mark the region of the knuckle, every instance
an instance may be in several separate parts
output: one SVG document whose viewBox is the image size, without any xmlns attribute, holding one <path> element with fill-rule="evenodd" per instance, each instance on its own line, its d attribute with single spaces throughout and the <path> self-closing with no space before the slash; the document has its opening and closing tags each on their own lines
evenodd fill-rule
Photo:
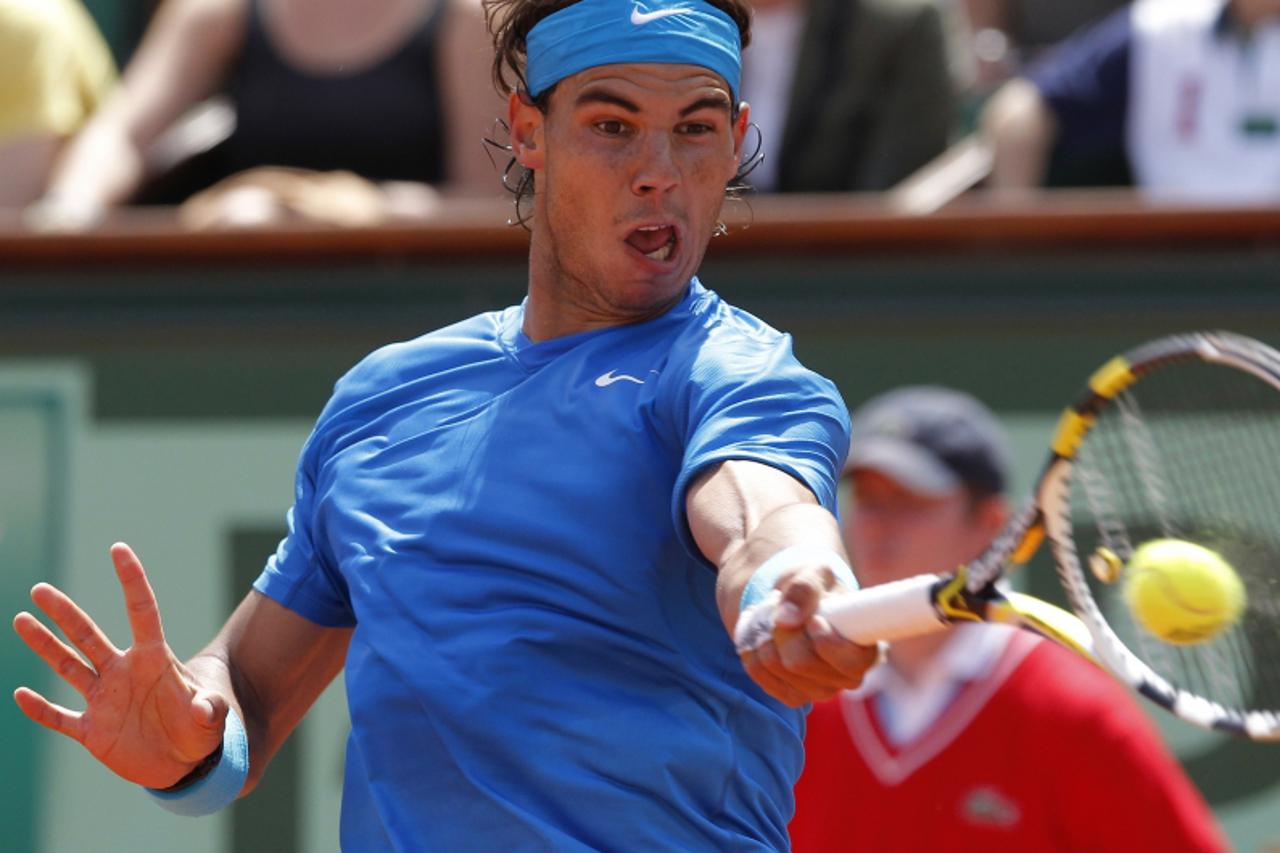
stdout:
<svg viewBox="0 0 1280 853">
<path fill-rule="evenodd" d="M 780 663 L 788 672 L 795 672 L 808 668 L 813 661 L 815 656 L 812 648 L 806 638 L 798 637 L 787 638 L 779 650 Z"/>
<path fill-rule="evenodd" d="M 789 586 L 787 592 L 788 597 L 794 601 L 801 599 L 807 600 L 821 594 L 821 587 L 817 579 L 810 572 L 797 576 Z"/>
<path fill-rule="evenodd" d="M 64 679 L 70 681 L 74 676 L 78 674 L 80 664 L 76 661 L 70 658 L 65 658 L 55 667 L 55 671 Z"/>
<path fill-rule="evenodd" d="M 96 636 L 92 631 L 85 631 L 76 641 L 76 645 L 83 649 L 87 655 L 94 656 L 105 654 L 105 646 L 100 637 Z"/>
</svg>

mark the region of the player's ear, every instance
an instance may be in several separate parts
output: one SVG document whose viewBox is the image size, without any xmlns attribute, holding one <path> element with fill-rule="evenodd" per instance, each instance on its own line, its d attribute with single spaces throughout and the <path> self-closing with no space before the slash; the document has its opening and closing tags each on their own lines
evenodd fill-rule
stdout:
<svg viewBox="0 0 1280 853">
<path fill-rule="evenodd" d="M 544 114 L 523 92 L 514 92 L 509 96 L 508 113 L 508 122 L 513 156 L 522 167 L 532 170 L 542 169 L 545 164 L 545 151 L 543 143 Z"/>
<path fill-rule="evenodd" d="M 750 106 L 748 102 L 742 100 L 738 106 L 738 111 L 732 127 L 735 160 L 741 160 L 743 143 L 750 125 Z"/>
</svg>

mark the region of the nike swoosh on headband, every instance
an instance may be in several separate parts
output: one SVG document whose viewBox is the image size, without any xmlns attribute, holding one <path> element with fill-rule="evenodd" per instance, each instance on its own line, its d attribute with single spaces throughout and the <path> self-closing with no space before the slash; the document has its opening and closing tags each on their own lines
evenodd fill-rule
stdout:
<svg viewBox="0 0 1280 853">
<path fill-rule="evenodd" d="M 689 13 L 694 10 L 686 7 L 656 10 L 651 12 L 641 12 L 638 6 L 633 7 L 630 18 L 630 22 L 636 26 L 642 26 L 655 20 L 670 16 Z"/>
</svg>

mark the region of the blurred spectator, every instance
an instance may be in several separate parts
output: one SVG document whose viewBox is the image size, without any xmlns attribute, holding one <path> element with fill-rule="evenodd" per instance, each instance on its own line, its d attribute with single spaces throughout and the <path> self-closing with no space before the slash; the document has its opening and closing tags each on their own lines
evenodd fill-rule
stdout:
<svg viewBox="0 0 1280 853">
<path fill-rule="evenodd" d="M 1125 4 L 1126 0 L 965 0 L 951 0 L 962 5 L 969 22 L 970 34 L 970 48 L 976 68 L 976 90 L 987 91 L 1008 79 L 1045 50 Z"/>
<path fill-rule="evenodd" d="M 76 0 L 0 0 L 0 207 L 21 207 L 38 196 L 64 140 L 76 131 L 116 83 L 116 70 L 109 51 L 87 10 Z"/>
<path fill-rule="evenodd" d="M 1072 38 L 1000 90 L 985 110 L 981 127 L 994 148 L 993 188 L 1023 188 L 1044 184 L 1047 174 L 1069 174 L 1068 183 L 1107 183 L 1116 160 L 1129 168 L 1134 182 L 1153 197 L 1216 202 L 1274 202 L 1280 199 L 1280 0 L 1140 0 Z"/>
<path fill-rule="evenodd" d="M 888 645 L 884 661 L 868 674 L 861 688 L 814 705 L 805 735 L 806 763 L 796 787 L 796 813 L 789 829 L 796 853 L 915 850 L 1218 851 L 1226 846 L 1209 809 L 1123 687 L 1105 672 L 1052 642 L 1006 625 L 974 623 Z M 1009 454 L 1003 432 L 993 414 L 970 396 L 933 386 L 895 390 L 871 401 L 855 413 L 846 476 L 853 490 L 841 520 L 842 534 L 860 584 L 870 587 L 927 572 L 950 571 L 986 550 L 1011 512 L 1004 494 Z"/>
<path fill-rule="evenodd" d="M 91 222 L 103 208 L 132 200 L 151 177 L 152 154 L 160 141 L 192 107 L 220 91 L 226 93 L 235 112 L 234 130 L 208 159 L 209 172 L 203 184 L 260 167 L 351 172 L 370 182 L 413 182 L 428 199 L 436 186 L 452 190 L 497 192 L 496 176 L 481 142 L 503 107 L 488 82 L 492 54 L 478 0 L 165 0 L 127 68 L 119 92 L 75 140 L 54 178 L 38 214 L 47 224 L 69 226 Z M 271 194 L 281 184 L 269 169 L 261 191 Z M 254 180 L 252 173 L 238 181 L 237 189 Z"/>
<path fill-rule="evenodd" d="M 752 47 L 744 56 L 743 96 L 752 106 L 751 118 L 762 131 L 765 158 L 748 179 L 761 191 L 808 192 L 886 190 L 944 151 L 959 115 L 943 14 L 935 0 L 755 0 Z"/>
<path fill-rule="evenodd" d="M 234 175 L 190 197 L 179 209 L 179 222 L 190 230 L 207 230 L 229 227 L 246 227 L 295 222 L 323 223 L 347 227 L 373 226 L 394 218 L 421 218 L 434 207 L 436 199 L 425 185 L 408 182 L 372 182 L 344 170 L 318 172 L 280 167 L 258 167 Z"/>
</svg>

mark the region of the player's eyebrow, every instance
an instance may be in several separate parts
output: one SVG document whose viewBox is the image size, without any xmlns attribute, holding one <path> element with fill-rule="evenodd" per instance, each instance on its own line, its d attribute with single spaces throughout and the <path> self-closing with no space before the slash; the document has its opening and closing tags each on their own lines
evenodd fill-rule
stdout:
<svg viewBox="0 0 1280 853">
<path fill-rule="evenodd" d="M 682 117 L 686 117 L 703 109 L 721 109 L 726 112 L 730 112 L 730 103 L 728 99 L 724 94 L 702 97 L 682 109 L 679 114 Z"/>
<path fill-rule="evenodd" d="M 593 103 L 601 103 L 616 106 L 630 113 L 637 114 L 641 112 L 641 108 L 634 102 L 616 93 L 603 89 L 590 89 L 579 94 L 575 100 L 574 108 Z M 730 112 L 730 102 L 726 95 L 720 94 L 701 97 L 681 109 L 679 115 L 683 118 L 704 109 L 716 109 Z"/>
<path fill-rule="evenodd" d="M 601 103 L 615 106 L 632 113 L 640 113 L 640 107 L 633 102 L 618 94 L 600 89 L 592 89 L 580 93 L 575 100 L 575 107 L 579 107 L 593 103 Z"/>
</svg>

